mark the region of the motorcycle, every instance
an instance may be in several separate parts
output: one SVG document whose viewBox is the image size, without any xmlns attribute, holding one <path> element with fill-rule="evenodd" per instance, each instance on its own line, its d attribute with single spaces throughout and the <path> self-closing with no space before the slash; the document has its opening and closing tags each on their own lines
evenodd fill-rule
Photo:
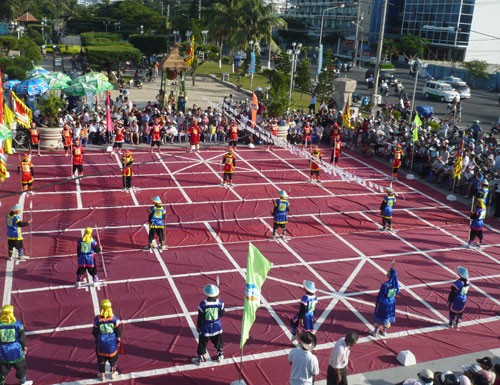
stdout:
<svg viewBox="0 0 500 385">
<path fill-rule="evenodd" d="M 141 80 L 137 78 L 134 78 L 129 80 L 128 85 L 129 88 L 137 88 L 142 89 L 142 87 L 143 85 Z"/>
<path fill-rule="evenodd" d="M 500 120 L 499 118 L 499 122 L 492 122 L 491 127 L 491 133 L 495 134 L 499 132 L 500 132 Z"/>
</svg>

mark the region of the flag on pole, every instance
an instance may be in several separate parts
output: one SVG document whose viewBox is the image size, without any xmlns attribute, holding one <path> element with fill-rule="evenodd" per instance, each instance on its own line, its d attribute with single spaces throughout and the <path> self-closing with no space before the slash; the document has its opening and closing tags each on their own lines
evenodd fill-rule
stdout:
<svg viewBox="0 0 500 385">
<path fill-rule="evenodd" d="M 3 87 L 3 83 L 2 72 L 0 68 L 0 124 L 4 123 L 3 122 L 3 117 L 4 115 L 3 110 L 4 98 Z"/>
<path fill-rule="evenodd" d="M 457 158 L 456 158 L 452 174 L 452 177 L 457 179 L 460 180 L 462 172 L 463 164 L 462 165 L 463 161 L 464 139 L 464 131 L 462 131 L 461 134 L 461 140 L 457 154 Z"/>
<path fill-rule="evenodd" d="M 254 74 L 256 69 L 256 56 L 254 51 L 253 50 L 250 54 L 250 60 L 249 69 L 248 73 L 250 74 Z"/>
<path fill-rule="evenodd" d="M 344 109 L 343 118 L 343 124 L 345 127 L 352 128 L 351 122 L 350 105 L 350 99 L 348 96 L 347 102 Z"/>
<path fill-rule="evenodd" d="M 245 292 L 245 299 L 243 316 L 242 321 L 242 329 L 240 343 L 240 348 L 241 350 L 249 337 L 249 333 L 256 317 L 256 311 L 260 304 L 260 296 L 262 284 L 263 284 L 272 265 L 251 242 L 249 243 L 249 247 L 247 259 L 247 266 Z"/>
<path fill-rule="evenodd" d="M 252 96 L 251 113 L 251 117 L 252 127 L 255 127 L 256 123 L 256 119 L 259 107 L 259 102 L 255 92 L 252 92 Z"/>
<path fill-rule="evenodd" d="M 19 98 L 17 96 L 14 91 L 11 90 L 12 109 L 15 115 L 15 119 L 20 125 L 24 127 L 29 128 L 31 123 L 32 117 L 32 112 L 30 108 Z"/>
<path fill-rule="evenodd" d="M 422 125 L 422 122 L 418 112 L 416 112 L 414 120 L 415 127 L 413 129 L 413 142 L 415 142 L 419 140 L 418 131 L 419 127 L 423 126 Z"/>
<path fill-rule="evenodd" d="M 8 176 L 9 178 L 9 174 L 7 170 L 7 165 L 6 160 L 3 149 L 1 147 L 0 150 L 0 181 L 3 182 Z"/>
<path fill-rule="evenodd" d="M 318 60 L 317 73 L 318 77 L 321 73 L 323 64 L 323 46 L 324 45 L 320 44 L 318 54 Z"/>
<path fill-rule="evenodd" d="M 194 60 L 194 56 L 195 42 L 194 35 L 192 35 L 190 45 L 187 56 L 184 60 L 187 65 L 190 66 L 191 66 Z"/>
<path fill-rule="evenodd" d="M 108 91 L 106 97 L 106 123 L 107 131 L 108 133 L 113 131 L 113 127 L 111 115 L 111 93 L 112 92 Z"/>
</svg>

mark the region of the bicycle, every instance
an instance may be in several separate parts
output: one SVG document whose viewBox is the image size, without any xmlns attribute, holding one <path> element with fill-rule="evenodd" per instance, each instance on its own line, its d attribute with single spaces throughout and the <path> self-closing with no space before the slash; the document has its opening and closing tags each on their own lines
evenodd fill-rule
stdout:
<svg viewBox="0 0 500 385">
<path fill-rule="evenodd" d="M 30 136 L 28 132 L 28 130 L 24 129 L 20 130 L 16 130 L 13 135 L 12 140 L 13 147 L 17 149 L 29 149 L 30 147 Z"/>
</svg>

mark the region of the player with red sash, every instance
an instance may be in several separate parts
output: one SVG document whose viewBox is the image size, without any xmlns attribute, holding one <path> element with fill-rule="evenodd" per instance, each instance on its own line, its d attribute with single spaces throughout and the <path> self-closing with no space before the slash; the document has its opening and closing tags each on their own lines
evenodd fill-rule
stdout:
<svg viewBox="0 0 500 385">
<path fill-rule="evenodd" d="M 307 120 L 302 129 L 302 143 L 303 147 L 307 148 L 311 143 L 311 136 L 312 128 L 309 121 L 308 122 Z"/>
<path fill-rule="evenodd" d="M 311 155 L 313 159 L 310 160 L 310 178 L 309 182 L 311 183 L 315 181 L 315 179 L 317 183 L 322 183 L 320 177 L 320 162 L 322 158 L 322 154 L 318 147 L 316 145 L 311 153 Z"/>
<path fill-rule="evenodd" d="M 402 147 L 400 143 L 397 143 L 396 147 L 393 151 L 392 155 L 393 159 L 392 164 L 392 178 L 393 180 L 397 180 L 397 174 L 400 167 L 402 163 L 403 154 Z"/>
<path fill-rule="evenodd" d="M 199 145 L 201 130 L 199 126 L 198 125 L 198 119 L 193 119 L 192 124 L 189 128 L 188 130 L 188 134 L 190 143 L 190 152 L 194 151 L 198 151 L 199 153 Z"/>
<path fill-rule="evenodd" d="M 153 147 L 156 145 L 158 148 L 158 153 L 160 153 L 161 139 L 161 133 L 162 127 L 161 129 L 160 121 L 157 119 L 151 129 L 151 148 L 150 152 L 152 153 L 153 151 Z"/>
<path fill-rule="evenodd" d="M 269 129 L 272 136 L 269 140 L 268 145 L 266 149 L 266 151 L 272 151 L 274 147 L 274 138 L 277 137 L 278 133 L 278 120 L 276 119 L 270 120 Z"/>
<path fill-rule="evenodd" d="M 125 130 L 121 121 L 119 121 L 116 126 L 114 130 L 115 134 L 115 138 L 113 146 L 113 153 L 116 148 L 118 148 L 119 155 L 120 154 L 122 154 L 122 147 L 125 140 Z"/>
<path fill-rule="evenodd" d="M 228 151 L 224 156 L 222 161 L 224 174 L 223 177 L 223 181 L 222 185 L 228 187 L 232 186 L 232 181 L 233 175 L 236 165 L 236 158 L 232 147 L 229 147 Z"/>
<path fill-rule="evenodd" d="M 340 158 L 341 153 L 342 143 L 340 135 L 336 135 L 333 140 L 332 150 L 331 161 L 336 166 Z"/>
<path fill-rule="evenodd" d="M 81 147 L 79 139 L 75 140 L 72 149 L 72 159 L 73 169 L 72 167 L 74 177 L 81 176 L 83 176 L 83 155 L 84 151 L 83 147 Z M 78 173 L 75 172 L 78 171 Z"/>
<path fill-rule="evenodd" d="M 39 144 L 40 146 L 39 139 L 39 132 L 36 126 L 36 122 L 32 122 L 30 126 L 29 132 L 30 140 L 29 154 L 33 153 L 32 152 L 32 149 L 38 149 L 39 152 Z"/>
<path fill-rule="evenodd" d="M 238 134 L 239 127 L 237 122 L 235 121 L 237 120 L 233 120 L 230 125 L 229 130 L 229 146 L 236 151 L 236 147 L 239 139 Z"/>
<path fill-rule="evenodd" d="M 72 145 L 73 135 L 73 133 L 69 126 L 70 125 L 65 124 L 61 133 L 62 137 L 62 141 L 64 148 L 65 152 L 65 156 L 69 156 L 70 154 L 70 149 Z"/>
<path fill-rule="evenodd" d="M 33 165 L 28 154 L 24 155 L 22 160 L 18 166 L 18 171 L 20 171 L 21 175 L 22 191 L 28 191 L 32 192 L 33 188 L 33 180 L 34 174 Z"/>
</svg>

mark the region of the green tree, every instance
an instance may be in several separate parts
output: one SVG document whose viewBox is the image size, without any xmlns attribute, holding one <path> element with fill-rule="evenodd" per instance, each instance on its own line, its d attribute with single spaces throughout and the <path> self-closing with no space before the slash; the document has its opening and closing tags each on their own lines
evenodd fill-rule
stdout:
<svg viewBox="0 0 500 385">
<path fill-rule="evenodd" d="M 472 81 L 472 85 L 474 85 L 477 78 L 481 78 L 486 79 L 490 76 L 489 75 L 487 71 L 488 67 L 488 63 L 486 61 L 480 60 L 471 60 L 473 61 L 465 62 L 463 63 L 463 67 L 469 71 L 473 78 Z"/>
<path fill-rule="evenodd" d="M 26 73 L 33 68 L 31 60 L 26 57 L 19 56 L 13 57 L 4 56 L 0 56 L 0 68 L 2 68 L 2 73 L 7 75 L 11 79 L 15 79 L 24 80 L 26 77 Z"/>
<path fill-rule="evenodd" d="M 429 43 L 428 39 L 423 39 L 417 36 L 407 34 L 402 36 L 400 42 L 400 48 L 399 52 L 403 53 L 408 59 L 412 59 L 417 56 L 422 57 L 424 53 L 425 48 Z"/>
<path fill-rule="evenodd" d="M 383 46 L 383 54 L 388 56 L 391 61 L 392 61 L 392 57 L 399 54 L 402 46 L 393 39 L 384 39 Z"/>
<path fill-rule="evenodd" d="M 309 92 L 311 88 L 311 75 L 309 69 L 310 63 L 307 58 L 302 58 L 297 68 L 295 81 L 296 87 L 305 92 Z"/>
<path fill-rule="evenodd" d="M 153 54 L 164 53 L 168 51 L 168 46 L 166 36 L 160 35 L 148 35 L 137 34 L 133 35 L 130 35 L 128 40 L 134 47 L 138 49 L 145 55 L 149 56 Z"/>
<path fill-rule="evenodd" d="M 317 83 L 314 90 L 319 102 L 326 101 L 333 97 L 335 89 L 334 83 L 333 82 L 336 77 L 333 66 L 333 52 L 330 48 L 325 52 L 325 57 L 324 61 L 325 65 L 325 69 L 319 74 Z"/>
<path fill-rule="evenodd" d="M 289 104 L 288 95 L 288 89 L 289 77 L 279 71 L 275 70 L 270 72 L 269 78 L 270 86 L 268 103 L 267 107 L 270 116 L 276 117 L 280 117 L 284 115 L 287 109 Z"/>
</svg>

